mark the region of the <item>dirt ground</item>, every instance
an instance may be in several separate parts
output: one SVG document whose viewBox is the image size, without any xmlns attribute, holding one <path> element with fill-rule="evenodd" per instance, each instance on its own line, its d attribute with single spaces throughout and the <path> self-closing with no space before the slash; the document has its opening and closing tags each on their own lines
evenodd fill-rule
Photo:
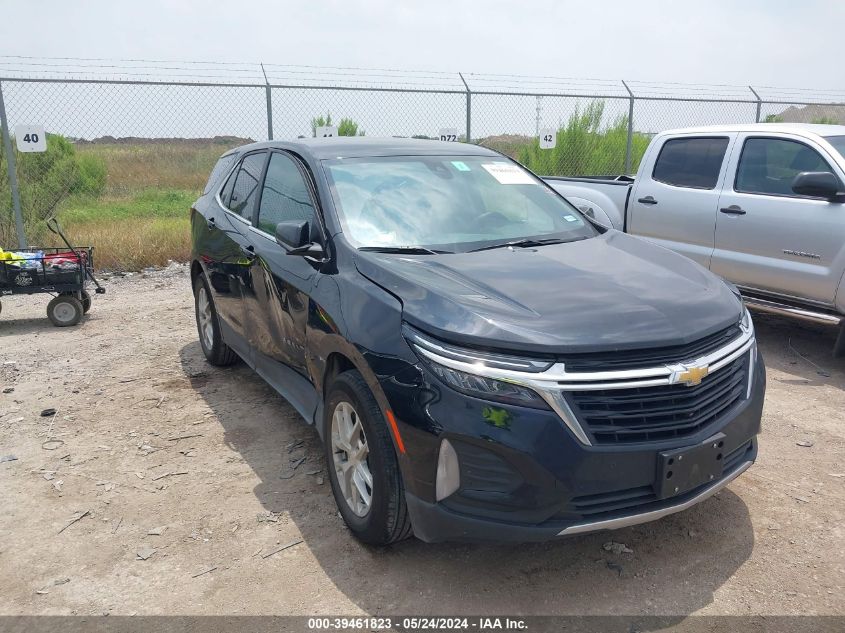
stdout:
<svg viewBox="0 0 845 633">
<path fill-rule="evenodd" d="M 845 614 L 845 463 L 845 362 L 831 359 L 834 331 L 770 317 L 757 317 L 758 339 L 768 366 L 768 391 L 758 463 L 728 488 L 697 507 L 655 523 L 549 543 L 524 545 L 425 544 L 412 539 L 386 549 L 361 546 L 343 526 L 331 495 L 318 438 L 285 401 L 242 364 L 223 370 L 206 365 L 197 341 L 188 276 L 184 266 L 165 271 L 112 279 L 81 326 L 57 330 L 45 318 L 46 297 L 4 298 L 0 326 L 0 454 L 0 614 L 621 614 Z M 612 538 L 634 552 L 614 554 L 602 548 Z M 290 461 L 306 457 L 290 478 Z"/>
</svg>

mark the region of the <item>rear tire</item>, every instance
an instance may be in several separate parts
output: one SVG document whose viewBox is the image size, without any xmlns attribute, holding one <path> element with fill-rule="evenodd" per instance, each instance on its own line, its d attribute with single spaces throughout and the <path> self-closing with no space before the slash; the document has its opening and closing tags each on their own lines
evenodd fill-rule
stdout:
<svg viewBox="0 0 845 633">
<path fill-rule="evenodd" d="M 195 314 L 200 344 L 204 354 L 209 363 L 215 366 L 227 366 L 233 364 L 238 358 L 235 352 L 223 341 L 218 316 L 209 287 L 204 275 L 200 273 L 194 281 Z"/>
<path fill-rule="evenodd" d="M 354 536 L 364 543 L 375 545 L 385 545 L 410 537 L 412 531 L 404 494 L 404 488 L 396 454 L 387 424 L 377 403 L 365 380 L 358 371 L 351 370 L 340 374 L 328 389 L 324 417 L 325 453 L 332 491 L 343 519 Z M 344 423 L 357 430 L 343 434 Z M 366 455 L 358 461 L 355 456 L 365 451 Z M 345 478 L 345 484 L 340 481 L 349 471 L 354 474 Z M 344 435 L 355 438 L 350 442 L 345 441 Z"/>
<path fill-rule="evenodd" d="M 80 321 L 84 313 L 82 302 L 72 295 L 60 295 L 53 298 L 49 303 L 47 307 L 47 316 L 55 327 L 65 327 L 77 325 Z"/>
</svg>

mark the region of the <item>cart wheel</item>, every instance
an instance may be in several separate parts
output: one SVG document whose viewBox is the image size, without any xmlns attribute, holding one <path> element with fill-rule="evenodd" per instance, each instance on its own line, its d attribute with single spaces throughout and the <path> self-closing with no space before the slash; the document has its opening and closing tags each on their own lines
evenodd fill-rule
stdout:
<svg viewBox="0 0 845 633">
<path fill-rule="evenodd" d="M 83 313 L 88 313 L 91 307 L 92 303 L 91 295 L 85 290 L 81 290 L 81 300 L 83 311 Z"/>
<path fill-rule="evenodd" d="M 60 327 L 72 326 L 79 323 L 84 313 L 82 302 L 75 297 L 66 295 L 59 295 L 51 300 L 47 308 L 47 313 L 48 317 L 55 326 Z"/>
</svg>

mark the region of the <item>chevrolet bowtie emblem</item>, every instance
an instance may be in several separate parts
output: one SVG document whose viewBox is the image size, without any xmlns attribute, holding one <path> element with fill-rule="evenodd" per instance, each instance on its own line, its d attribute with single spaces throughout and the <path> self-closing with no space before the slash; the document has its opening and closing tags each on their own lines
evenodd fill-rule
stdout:
<svg viewBox="0 0 845 633">
<path fill-rule="evenodd" d="M 671 371 L 670 380 L 670 384 L 683 384 L 687 386 L 694 386 L 699 385 L 702 381 L 709 373 L 709 365 L 681 365 L 670 366 Z"/>
</svg>

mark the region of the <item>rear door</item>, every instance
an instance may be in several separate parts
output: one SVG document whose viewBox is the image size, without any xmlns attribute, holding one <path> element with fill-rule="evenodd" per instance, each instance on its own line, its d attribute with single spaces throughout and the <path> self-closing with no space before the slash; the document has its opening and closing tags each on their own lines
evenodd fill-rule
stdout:
<svg viewBox="0 0 845 633">
<path fill-rule="evenodd" d="M 726 183 L 718 205 L 713 271 L 741 286 L 797 297 L 824 304 L 832 304 L 845 262 L 845 204 L 795 194 L 791 188 L 794 177 L 802 171 L 830 171 L 843 183 L 845 176 L 824 148 L 810 140 L 782 134 L 742 133 L 737 142 L 737 149 L 730 160 L 729 173 L 736 175 Z"/>
<path fill-rule="evenodd" d="M 250 334 L 250 341 L 257 353 L 257 363 L 280 363 L 306 376 L 306 326 L 308 318 L 309 298 L 317 273 L 315 265 L 301 256 L 289 255 L 287 249 L 277 243 L 274 236 L 276 225 L 284 221 L 309 221 L 314 241 L 323 242 L 320 222 L 316 210 L 315 195 L 306 171 L 298 159 L 283 151 L 272 151 L 258 205 L 257 216 L 251 231 L 256 256 L 252 263 L 253 284 L 245 298 L 248 313 L 255 316 Z M 265 372 L 272 377 L 276 369 L 268 365 Z"/>
<path fill-rule="evenodd" d="M 709 267 L 714 245 L 714 235 L 719 194 L 725 175 L 728 151 L 736 134 L 727 134 L 673 136 L 653 142 L 640 177 L 636 180 L 629 201 L 629 232 L 676 251 L 693 259 L 705 267 Z"/>
<path fill-rule="evenodd" d="M 251 285 L 250 272 L 250 228 L 259 192 L 259 185 L 267 156 L 266 150 L 246 154 L 236 167 L 215 199 L 216 211 L 207 213 L 208 236 L 204 245 L 204 258 L 216 308 L 221 319 L 224 339 L 242 358 L 249 358 L 250 352 L 248 341 L 249 325 L 243 302 L 244 288 Z"/>
</svg>

